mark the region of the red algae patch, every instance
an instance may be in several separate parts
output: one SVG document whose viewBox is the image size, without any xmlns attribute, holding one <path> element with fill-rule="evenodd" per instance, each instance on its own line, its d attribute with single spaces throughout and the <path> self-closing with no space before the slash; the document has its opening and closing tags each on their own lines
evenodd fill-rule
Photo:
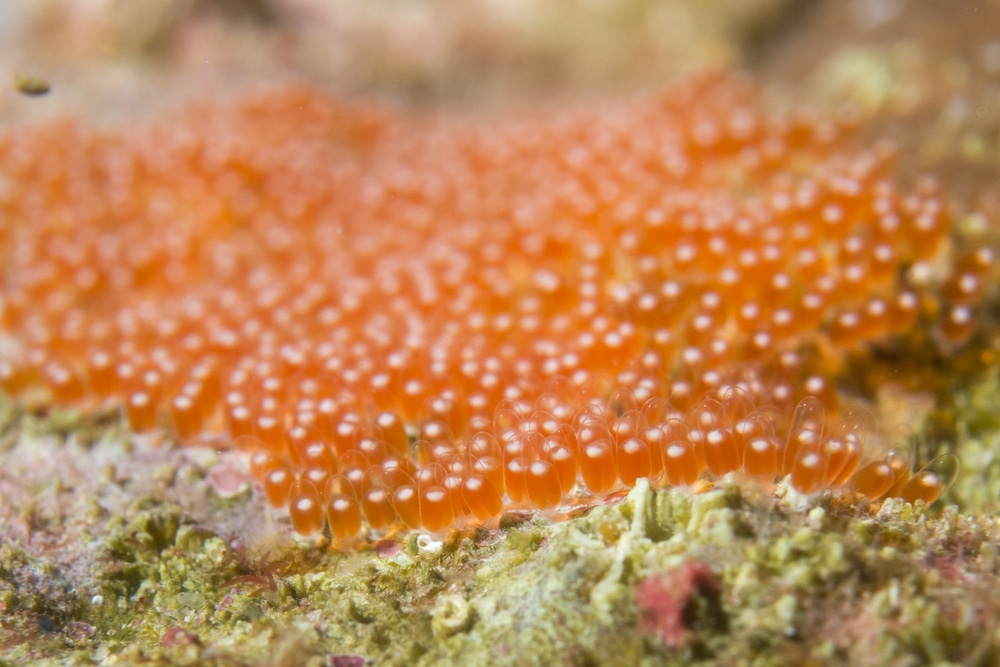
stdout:
<svg viewBox="0 0 1000 667">
<path fill-rule="evenodd" d="M 343 542 L 401 527 L 436 533 L 519 509 L 556 513 L 618 494 L 641 478 L 683 487 L 737 475 L 770 486 L 783 477 L 802 495 L 830 489 L 874 499 L 889 495 L 932 502 L 955 477 L 952 459 L 937 459 L 911 478 L 909 458 L 877 446 L 866 420 L 838 404 L 833 379 L 844 352 L 930 324 L 944 345 L 961 346 L 974 332 L 980 291 L 995 259 L 989 250 L 956 247 L 942 194 L 930 180 L 904 192 L 891 179 L 893 152 L 885 146 L 855 149 L 852 118 L 762 117 L 746 85 L 707 77 L 654 96 L 487 119 L 414 117 L 353 105 L 304 87 L 273 90 L 232 104 L 194 106 L 153 123 L 111 131 L 67 121 L 0 135 L 0 251 L 3 255 L 0 386 L 16 399 L 91 408 L 115 404 L 133 433 L 167 432 L 180 443 L 226 443 L 242 453 L 269 504 L 286 510 L 300 535 L 328 532 Z"/>
<path fill-rule="evenodd" d="M 643 633 L 655 636 L 667 646 L 676 648 L 688 645 L 698 640 L 694 630 L 698 625 L 724 619 L 720 609 L 720 596 L 723 588 L 721 578 L 707 566 L 699 562 L 690 562 L 681 564 L 665 572 L 653 575 L 638 582 L 635 591 L 637 605 L 640 611 L 640 626 Z"/>
</svg>

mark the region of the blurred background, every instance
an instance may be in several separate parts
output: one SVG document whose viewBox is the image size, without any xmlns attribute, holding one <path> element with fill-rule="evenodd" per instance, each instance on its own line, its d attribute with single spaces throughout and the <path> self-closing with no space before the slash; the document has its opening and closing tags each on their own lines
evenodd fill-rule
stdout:
<svg viewBox="0 0 1000 667">
<path fill-rule="evenodd" d="M 112 98 L 130 103 L 176 90 L 223 89 L 252 80 L 298 77 L 324 82 L 346 93 L 371 92 L 417 102 L 495 103 L 566 91 L 618 91 L 661 85 L 689 69 L 728 67 L 742 58 L 740 53 L 808 3 L 785 0 L 658 1 L 646 0 L 382 0 L 74 0 L 6 0 L 0 4 L 0 41 L 13 68 L 48 78 L 65 101 L 94 107 Z"/>
<path fill-rule="evenodd" d="M 346 96 L 372 96 L 409 108 L 499 108 L 564 97 L 619 95 L 641 90 L 661 89 L 692 71 L 739 70 L 757 81 L 766 104 L 777 110 L 808 105 L 827 111 L 849 104 L 862 113 L 867 136 L 891 136 L 909 156 L 903 171 L 936 172 L 953 187 L 957 200 L 992 213 L 1000 212 L 996 185 L 1000 155 L 1000 0 L 493 0 L 13 0 L 1 0 L 0 5 L 0 59 L 9 83 L 0 88 L 0 122 L 18 123 L 71 114 L 114 123 L 189 99 L 224 99 L 249 86 L 291 80 L 310 81 Z M 36 77 L 51 85 L 49 94 L 32 98 L 16 91 L 15 77 Z"/>
</svg>

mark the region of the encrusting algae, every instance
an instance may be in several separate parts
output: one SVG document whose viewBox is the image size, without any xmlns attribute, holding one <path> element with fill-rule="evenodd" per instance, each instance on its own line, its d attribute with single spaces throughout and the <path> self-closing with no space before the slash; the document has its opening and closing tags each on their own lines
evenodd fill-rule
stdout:
<svg viewBox="0 0 1000 667">
<path fill-rule="evenodd" d="M 934 501 L 958 472 L 953 456 L 938 457 L 913 475 L 910 453 L 890 449 L 868 417 L 839 401 L 831 385 L 847 351 L 930 324 L 941 346 L 961 346 L 976 330 L 975 310 L 995 262 L 990 249 L 955 246 L 946 202 L 931 180 L 903 192 L 890 178 L 894 152 L 885 145 L 855 149 L 853 116 L 764 118 L 747 88 L 736 80 L 704 77 L 654 97 L 523 114 L 512 119 L 414 118 L 340 101 L 306 87 L 271 90 L 231 105 L 197 105 L 136 129 L 100 130 L 70 121 L 7 132 L 0 139 L 3 282 L 3 391 L 18 399 L 84 408 L 117 405 L 134 434 L 165 432 L 179 443 L 210 443 L 239 448 L 272 507 L 287 508 L 294 530 L 305 536 L 327 531 L 342 544 L 400 527 L 432 533 L 496 520 L 505 510 L 538 510 L 553 516 L 615 496 L 645 477 L 659 484 L 695 488 L 734 477 L 769 490 L 782 477 L 800 495 L 833 489 L 844 496 Z"/>
</svg>

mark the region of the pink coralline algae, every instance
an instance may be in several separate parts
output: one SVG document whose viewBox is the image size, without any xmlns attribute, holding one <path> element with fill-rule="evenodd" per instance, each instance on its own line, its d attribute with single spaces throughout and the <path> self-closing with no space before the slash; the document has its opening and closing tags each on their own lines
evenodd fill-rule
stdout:
<svg viewBox="0 0 1000 667">
<path fill-rule="evenodd" d="M 708 566 L 698 562 L 686 562 L 667 571 L 652 575 L 638 582 L 635 589 L 636 600 L 640 615 L 640 628 L 643 633 L 655 636 L 668 647 L 677 648 L 691 645 L 697 642 L 697 628 L 706 624 L 724 624 L 725 618 L 720 609 L 721 578 Z"/>
</svg>

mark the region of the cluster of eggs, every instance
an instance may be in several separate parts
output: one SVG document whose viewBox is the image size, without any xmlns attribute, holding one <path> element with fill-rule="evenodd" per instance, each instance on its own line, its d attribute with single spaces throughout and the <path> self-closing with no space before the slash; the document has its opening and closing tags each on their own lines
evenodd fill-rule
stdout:
<svg viewBox="0 0 1000 667">
<path fill-rule="evenodd" d="M 935 461 L 914 476 L 907 456 L 882 451 L 864 419 L 839 406 L 830 378 L 844 350 L 904 333 L 934 315 L 940 340 L 959 345 L 974 332 L 976 305 L 994 258 L 989 250 L 958 252 L 945 243 L 951 224 L 941 195 L 930 181 L 904 193 L 890 179 L 891 149 L 852 150 L 852 118 L 762 117 L 745 85 L 708 78 L 636 100 L 527 111 L 495 118 L 391 112 L 342 102 L 309 88 L 271 90 L 230 105 L 193 105 L 158 121 L 108 131 L 69 121 L 0 135 L 0 252 L 3 256 L 0 387 L 14 397 L 81 406 L 119 405 L 129 428 L 138 433 L 165 430 L 181 443 L 224 439 L 243 451 L 270 504 L 286 508 L 299 534 L 329 530 L 339 538 L 400 526 L 435 532 L 518 508 L 554 511 L 603 499 L 644 477 L 677 486 L 737 475 L 771 484 L 784 477 L 802 494 L 834 487 L 875 500 L 888 494 L 932 501 L 951 480 L 950 462 Z"/>
</svg>

